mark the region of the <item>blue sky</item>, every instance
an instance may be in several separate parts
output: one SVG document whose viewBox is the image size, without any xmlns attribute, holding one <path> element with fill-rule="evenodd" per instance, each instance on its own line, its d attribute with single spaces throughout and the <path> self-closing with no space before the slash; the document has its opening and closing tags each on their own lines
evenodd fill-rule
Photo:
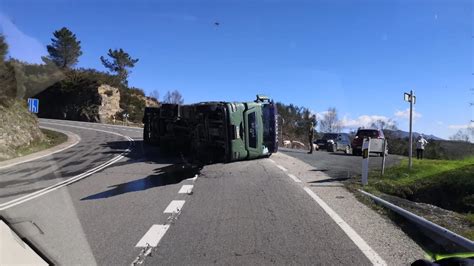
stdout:
<svg viewBox="0 0 474 266">
<path fill-rule="evenodd" d="M 256 93 L 264 93 L 281 102 L 305 106 L 320 114 L 329 107 L 336 107 L 346 126 L 352 128 L 369 122 L 376 118 L 395 119 L 401 129 L 407 130 L 407 103 L 403 101 L 403 92 L 413 89 L 417 96 L 415 130 L 447 138 L 466 125 L 473 115 L 468 103 L 474 100 L 474 94 L 468 90 L 473 87 L 473 7 L 471 1 L 240 1 L 70 1 L 63 0 L 45 1 L 1 0 L 0 5 L 0 27 L 10 45 L 10 56 L 31 62 L 38 62 L 45 53 L 53 31 L 65 26 L 74 32 L 82 43 L 83 54 L 77 66 L 105 70 L 99 59 L 110 48 L 122 48 L 140 60 L 132 71 L 129 83 L 146 91 L 158 90 L 162 96 L 169 90 L 179 89 L 187 103 L 211 100 L 246 101 L 254 99 Z M 213 23 L 217 21 L 221 23 L 217 28 Z"/>
</svg>

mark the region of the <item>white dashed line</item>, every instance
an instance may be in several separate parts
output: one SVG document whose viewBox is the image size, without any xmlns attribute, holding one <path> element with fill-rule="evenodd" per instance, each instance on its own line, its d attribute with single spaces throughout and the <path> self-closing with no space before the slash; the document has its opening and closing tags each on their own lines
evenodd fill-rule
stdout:
<svg viewBox="0 0 474 266">
<path fill-rule="evenodd" d="M 193 185 L 183 185 L 179 191 L 178 193 L 183 194 L 187 194 L 191 193 L 193 189 Z"/>
<path fill-rule="evenodd" d="M 178 213 L 182 208 L 185 202 L 184 200 L 173 200 L 173 202 L 172 200 L 166 209 L 165 209 L 163 213 Z"/>
<path fill-rule="evenodd" d="M 292 174 L 288 174 L 288 176 L 296 182 L 299 183 L 301 183 L 301 180 L 297 178 L 297 177 Z"/>
<path fill-rule="evenodd" d="M 153 247 L 156 247 L 161 239 L 165 234 L 169 228 L 171 226 L 169 225 L 158 225 L 156 224 L 151 226 L 151 227 L 135 246 L 136 247 L 147 247 L 147 245 L 149 245 Z"/>
<path fill-rule="evenodd" d="M 333 210 L 318 196 L 308 187 L 304 187 L 304 189 L 308 195 L 312 197 L 319 205 L 336 223 L 346 234 L 364 254 L 370 261 L 374 265 L 387 265 L 387 264 L 352 228 Z"/>
<path fill-rule="evenodd" d="M 282 166 L 280 165 L 276 165 L 278 168 L 285 172 L 289 171 L 288 170 Z"/>
</svg>

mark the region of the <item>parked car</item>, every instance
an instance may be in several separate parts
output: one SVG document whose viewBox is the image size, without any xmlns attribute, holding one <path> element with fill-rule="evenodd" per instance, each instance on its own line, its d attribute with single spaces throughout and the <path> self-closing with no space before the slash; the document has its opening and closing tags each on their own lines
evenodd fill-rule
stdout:
<svg viewBox="0 0 474 266">
<path fill-rule="evenodd" d="M 344 151 L 347 155 L 352 153 L 351 142 L 349 135 L 346 133 L 338 133 L 336 138 L 328 140 L 326 146 L 327 144 L 327 151 L 330 152 Z"/>
<path fill-rule="evenodd" d="M 328 140 L 333 140 L 337 138 L 338 134 L 336 133 L 325 133 L 322 137 L 322 138 L 315 141 L 314 143 L 318 146 L 318 150 L 321 149 L 327 149 L 327 144 Z"/>
<path fill-rule="evenodd" d="M 319 146 L 317 147 L 320 149 L 325 149 L 330 152 L 339 151 L 345 151 L 346 153 L 350 153 L 352 152 L 351 145 L 351 141 L 349 135 L 346 133 L 325 133 L 322 138 L 315 141 L 315 144 Z"/>
<path fill-rule="evenodd" d="M 377 153 L 383 156 L 384 153 L 383 148 L 382 142 L 379 140 L 385 140 L 385 137 L 382 130 L 376 129 L 364 129 L 360 128 L 357 132 L 355 137 L 352 142 L 352 151 L 353 155 L 361 155 L 362 153 L 362 146 L 364 138 L 371 137 L 369 138 L 374 139 L 378 141 L 373 141 L 373 143 L 371 143 L 371 152 Z M 387 149 L 386 147 L 385 153 L 387 153 Z"/>
</svg>

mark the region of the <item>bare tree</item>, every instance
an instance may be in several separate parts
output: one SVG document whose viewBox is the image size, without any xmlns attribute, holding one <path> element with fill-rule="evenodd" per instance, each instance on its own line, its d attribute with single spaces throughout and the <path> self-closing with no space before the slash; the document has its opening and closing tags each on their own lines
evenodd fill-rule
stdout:
<svg viewBox="0 0 474 266">
<path fill-rule="evenodd" d="M 184 102 L 184 100 L 181 94 L 178 90 L 175 90 L 171 92 L 169 91 L 167 92 L 164 97 L 163 100 L 164 103 L 181 104 L 185 103 Z"/>
<path fill-rule="evenodd" d="M 455 134 L 453 136 L 449 137 L 450 140 L 461 141 L 467 142 L 474 141 L 474 127 L 472 126 L 465 129 L 466 130 L 461 129 Z"/>
<path fill-rule="evenodd" d="M 157 102 L 159 99 L 159 92 L 156 90 L 154 90 L 149 93 L 149 97 L 150 97 L 156 100 Z"/>
<path fill-rule="evenodd" d="M 342 128 L 341 122 L 340 121 L 338 117 L 336 108 L 332 107 L 327 109 L 327 111 L 319 122 L 320 132 L 327 133 L 333 133 L 340 132 Z"/>
<path fill-rule="evenodd" d="M 395 121 L 391 119 L 386 120 L 380 119 L 378 119 L 373 122 L 372 121 L 371 127 L 376 128 L 382 130 L 398 130 L 397 124 L 396 121 Z"/>
</svg>

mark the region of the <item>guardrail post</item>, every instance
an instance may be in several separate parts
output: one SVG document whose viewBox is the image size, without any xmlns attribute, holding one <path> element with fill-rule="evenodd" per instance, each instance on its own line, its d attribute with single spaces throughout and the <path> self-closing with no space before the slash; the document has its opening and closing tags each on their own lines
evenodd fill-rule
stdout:
<svg viewBox="0 0 474 266">
<path fill-rule="evenodd" d="M 383 157 L 382 162 L 381 173 L 382 177 L 384 175 L 385 165 L 386 159 L 387 143 L 386 139 L 384 139 L 383 150 Z"/>
<path fill-rule="evenodd" d="M 362 158 L 363 156 L 362 165 L 362 174 L 361 178 L 362 178 L 361 182 L 363 186 L 369 185 L 368 184 L 368 172 L 369 166 L 370 146 L 370 137 L 368 138 L 364 138 L 363 144 L 362 147 Z"/>
</svg>

